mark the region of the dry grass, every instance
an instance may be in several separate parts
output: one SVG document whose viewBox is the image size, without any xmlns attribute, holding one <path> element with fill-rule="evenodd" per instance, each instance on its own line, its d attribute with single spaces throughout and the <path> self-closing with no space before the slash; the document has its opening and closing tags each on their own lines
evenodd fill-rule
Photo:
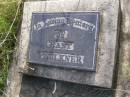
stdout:
<svg viewBox="0 0 130 97">
<path fill-rule="evenodd" d="M 18 33 L 18 28 L 20 23 L 20 19 L 21 15 L 20 14 L 20 10 L 19 12 L 16 19 L 11 28 L 10 30 L 10 26 L 11 26 L 16 14 L 17 9 L 19 0 L 0 0 L 0 44 L 2 43 L 2 45 L 0 45 L 0 89 L 1 90 L 5 89 L 4 88 L 4 86 L 6 81 L 8 70 L 8 68 L 12 60 L 12 56 L 14 47 L 17 41 L 16 37 L 17 31 Z M 0 94 L 1 96 L 2 94 L 2 93 L 0 90 Z"/>
</svg>

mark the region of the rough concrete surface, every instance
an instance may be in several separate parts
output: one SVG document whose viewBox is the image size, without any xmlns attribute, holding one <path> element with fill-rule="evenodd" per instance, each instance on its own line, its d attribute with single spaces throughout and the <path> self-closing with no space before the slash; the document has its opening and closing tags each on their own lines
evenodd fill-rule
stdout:
<svg viewBox="0 0 130 97">
<path fill-rule="evenodd" d="M 122 23 L 120 39 L 120 52 L 119 61 L 117 65 L 119 64 L 118 79 L 117 89 L 118 89 L 116 93 L 116 97 L 130 97 L 130 91 L 129 93 L 130 87 L 130 65 L 130 60 L 129 62 L 130 56 L 129 57 L 130 53 L 130 41 L 129 35 L 130 29 L 130 7 L 129 9 L 130 4 L 130 0 L 120 0 L 122 2 L 120 2 L 122 14 L 121 23 Z M 25 44 L 21 44 L 23 45 L 19 47 L 22 48 L 20 49 L 24 48 L 25 52 L 21 52 L 16 54 L 14 58 L 14 61 L 11 66 L 7 82 L 7 93 L 6 97 L 26 97 L 27 90 L 30 90 L 31 88 L 28 89 L 23 86 L 27 86 L 34 85 L 34 87 L 39 87 L 41 86 L 35 86 L 34 84 L 30 83 L 30 79 L 34 79 L 34 81 L 37 80 L 32 77 L 26 76 L 23 77 L 23 74 L 19 73 L 17 66 L 20 65 L 24 67 L 21 67 L 22 70 L 26 68 L 30 68 L 32 70 L 33 68 L 28 67 L 26 64 L 26 49 L 27 51 L 26 45 L 28 45 L 28 43 L 26 43 L 26 39 L 28 39 L 28 36 L 26 36 L 26 33 L 24 33 L 21 38 L 21 39 L 24 38 L 25 40 Z M 89 8 L 89 5 L 92 9 L 94 5 L 98 3 L 96 2 L 104 2 L 104 3 L 100 5 L 103 13 L 105 10 L 109 10 L 107 7 L 107 5 L 111 5 L 110 9 L 115 10 L 115 8 L 112 4 L 118 3 L 117 4 L 119 8 L 118 1 L 118 0 L 98 0 L 93 4 L 87 4 Z M 31 14 L 30 12 L 34 9 L 35 11 L 41 9 L 35 9 L 35 7 L 32 9 L 30 7 L 23 10 L 25 11 L 29 10 L 29 12 L 23 13 L 27 16 L 25 17 L 23 22 L 25 21 L 27 22 L 26 27 L 24 25 L 23 28 L 24 32 L 28 32 L 30 27 L 28 24 L 30 24 L 30 18 Z M 94 97 L 100 97 L 101 93 L 107 92 L 106 95 L 109 91 L 107 89 L 101 88 L 102 91 L 99 93 L 100 90 L 96 88 L 96 93 L 97 92 L 100 95 L 94 95 Z M 94 94 L 95 92 L 95 91 L 89 91 L 95 89 L 94 87 L 89 88 L 90 87 L 86 85 L 83 87 L 89 87 L 86 90 L 87 94 Z M 48 84 L 48 79 L 40 78 L 39 77 L 37 82 L 40 81 L 44 84 Z M 68 83 L 65 83 L 68 87 L 68 85 L 72 85 L 72 89 L 73 87 L 73 86 L 77 87 L 80 85 L 73 85 Z M 75 97 L 75 95 L 67 96 L 66 95 L 62 97 Z M 41 92 L 39 92 L 38 97 L 40 95 L 42 94 L 40 93 L 45 91 L 41 89 Z M 108 33 L 106 31 L 106 34 L 103 34 L 103 36 L 107 37 Z M 19 60 L 18 59 L 19 54 L 20 54 L 23 53 Z M 84 6 L 80 5 L 80 8 L 84 9 Z M 113 93 L 110 94 L 109 97 L 113 97 Z M 113 12 L 111 12 L 111 14 L 109 18 L 112 16 L 113 16 Z M 109 41 L 104 42 L 106 43 L 112 41 L 109 38 Z M 31 90 L 30 93 L 31 94 L 35 91 Z M 76 3 L 72 3 L 76 6 L 78 4 Z M 121 91 L 120 89 L 125 90 L 127 91 Z M 78 97 L 83 97 L 80 95 L 78 95 Z M 31 97 L 35 97 L 36 96 L 32 96 L 28 95 Z M 33 1 L 31 0 L 25 0 L 28 1 Z M 75 0 L 75 2 L 79 2 L 76 0 Z M 21 96 L 24 94 L 25 94 L 25 96 Z M 37 6 L 35 3 L 34 6 L 35 6 Z M 94 1 L 96 0 L 92 0 L 90 1 Z M 72 6 L 75 8 L 77 7 Z M 61 82 L 57 83 L 60 84 Z M 103 15 L 106 16 L 106 14 Z M 29 21 L 26 21 L 27 19 Z M 116 23 L 114 22 L 113 22 L 114 24 Z M 102 30 L 105 31 L 105 30 L 106 29 Z M 116 29 L 115 29 L 116 31 L 118 30 Z M 107 61 L 105 60 L 104 60 L 105 62 Z M 106 75 L 105 75 L 106 77 L 108 76 Z M 62 1 L 64 0 L 59 0 Z M 83 2 L 82 0 L 80 1 Z M 111 25 L 106 25 L 109 26 Z M 112 32 L 111 34 L 113 35 Z M 104 37 L 102 40 L 103 41 Z M 105 46 L 104 49 L 105 51 Z M 103 55 L 102 58 L 104 57 Z M 111 69 L 106 69 L 109 70 Z M 98 80 L 101 81 L 103 80 Z M 108 18 L 107 16 L 106 18 Z M 110 50 L 109 52 L 111 52 Z M 18 60 L 18 64 L 17 62 Z M 43 83 L 42 81 L 43 79 Z M 109 83 L 111 83 L 110 81 Z M 64 85 L 64 83 L 62 84 Z M 82 84 L 81 86 L 82 88 Z M 35 88 L 37 89 L 39 88 Z M 91 95 L 90 97 L 92 97 Z M 44 6 L 43 7 L 44 9 Z M 69 11 L 69 8 L 68 9 Z M 116 22 L 116 19 L 115 20 Z M 84 75 L 83 76 L 84 78 Z M 59 85 L 58 86 L 59 88 Z"/>
<path fill-rule="evenodd" d="M 120 0 L 121 10 L 122 14 L 121 23 L 120 40 L 119 38 L 120 42 L 120 47 L 119 58 L 117 63 L 119 66 L 118 74 L 117 85 L 117 90 L 116 97 L 130 97 L 130 0 Z"/>
<path fill-rule="evenodd" d="M 103 87 L 111 88 L 112 86 L 113 77 L 115 64 L 116 58 L 117 45 L 118 33 L 118 19 L 119 5 L 119 1 L 117 0 L 96 0 L 98 1 L 92 0 L 66 0 L 68 1 L 61 0 L 57 1 L 51 0 L 53 1 L 48 1 L 44 2 L 40 1 L 41 2 L 26 2 L 24 6 L 23 19 L 21 30 L 20 45 L 19 61 L 18 62 L 20 69 L 23 73 L 26 73 L 32 75 L 48 78 L 66 81 L 70 82 L 86 84 L 98 86 Z M 29 39 L 30 28 L 31 22 L 31 17 L 33 12 L 64 12 L 71 11 L 69 12 L 78 11 L 94 11 L 96 10 L 100 11 L 101 17 L 100 26 L 99 39 L 97 53 L 97 67 L 96 72 L 88 72 L 72 70 L 55 68 L 49 67 L 45 67 L 33 65 L 28 65 L 26 60 L 27 58 L 27 54 Z M 30 69 L 32 68 L 36 70 L 34 70 Z"/>
</svg>

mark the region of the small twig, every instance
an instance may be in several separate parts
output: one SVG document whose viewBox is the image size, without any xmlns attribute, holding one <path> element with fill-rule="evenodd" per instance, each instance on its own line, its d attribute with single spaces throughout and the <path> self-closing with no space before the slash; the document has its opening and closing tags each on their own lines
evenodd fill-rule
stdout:
<svg viewBox="0 0 130 97">
<path fill-rule="evenodd" d="M 52 92 L 53 95 L 56 91 L 57 87 L 56 82 L 55 81 L 54 86 L 54 88 Z"/>
<path fill-rule="evenodd" d="M 32 70 L 33 71 L 36 69 L 28 66 L 28 68 Z"/>
<path fill-rule="evenodd" d="M 22 0 L 20 0 L 18 3 L 18 5 L 16 13 L 13 21 L 9 29 L 7 34 L 4 39 L 0 44 L 0 47 L 2 47 L 2 46 L 5 42 L 7 39 L 7 38 L 9 35 L 15 22 L 18 15 L 18 14 L 20 7 L 20 6 L 22 2 Z"/>
<path fill-rule="evenodd" d="M 80 1 L 81 0 L 78 0 L 78 4 L 76 10 L 77 11 L 79 9 Z"/>
<path fill-rule="evenodd" d="M 18 2 L 16 1 L 13 1 L 9 2 L 0 2 L 0 4 L 8 4 Z"/>
<path fill-rule="evenodd" d="M 1 92 L 7 97 L 7 95 L 4 91 L 0 89 L 0 93 Z"/>
</svg>

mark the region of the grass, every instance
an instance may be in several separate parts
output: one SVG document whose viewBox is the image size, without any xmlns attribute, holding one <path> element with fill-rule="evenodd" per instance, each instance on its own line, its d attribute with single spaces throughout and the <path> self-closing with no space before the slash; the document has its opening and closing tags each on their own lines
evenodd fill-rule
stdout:
<svg viewBox="0 0 130 97">
<path fill-rule="evenodd" d="M 0 90 L 4 90 L 5 85 L 7 77 L 8 72 L 8 68 L 12 61 L 12 57 L 14 46 L 15 48 L 15 43 L 17 42 L 16 35 L 18 31 L 18 29 L 20 22 L 20 12 L 19 12 L 18 16 L 8 36 L 4 42 L 2 46 L 0 46 Z M 14 19 L 18 4 L 18 1 L 20 0 L 0 0 L 0 43 L 4 40 L 7 35 L 9 29 Z M 0 93 L 0 97 L 1 97 L 2 93 L 1 91 Z"/>
</svg>

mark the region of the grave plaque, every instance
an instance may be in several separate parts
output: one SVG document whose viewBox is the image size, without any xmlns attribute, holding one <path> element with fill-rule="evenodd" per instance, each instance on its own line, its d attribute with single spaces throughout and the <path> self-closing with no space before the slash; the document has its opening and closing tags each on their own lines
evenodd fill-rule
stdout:
<svg viewBox="0 0 130 97">
<path fill-rule="evenodd" d="M 34 64 L 39 64 L 45 66 L 61 67 L 63 68 L 74 69 L 91 71 L 95 71 L 96 69 L 96 52 L 98 40 L 99 24 L 99 12 L 58 12 L 56 13 L 33 13 L 32 16 L 30 39 L 28 57 L 28 62 Z"/>
<path fill-rule="evenodd" d="M 18 66 L 19 72 L 29 75 L 50 79 L 68 82 L 80 84 L 91 85 L 100 87 L 104 87 L 111 88 L 114 83 L 113 79 L 115 75 L 117 53 L 118 49 L 118 30 L 120 22 L 119 19 L 120 18 L 119 14 L 119 0 L 112 1 L 106 0 L 64 0 L 46 0 L 48 1 L 30 2 L 25 2 L 24 6 L 23 15 L 23 23 L 22 21 L 20 40 L 19 47 Z M 98 24 L 100 20 L 100 25 Z"/>
</svg>

